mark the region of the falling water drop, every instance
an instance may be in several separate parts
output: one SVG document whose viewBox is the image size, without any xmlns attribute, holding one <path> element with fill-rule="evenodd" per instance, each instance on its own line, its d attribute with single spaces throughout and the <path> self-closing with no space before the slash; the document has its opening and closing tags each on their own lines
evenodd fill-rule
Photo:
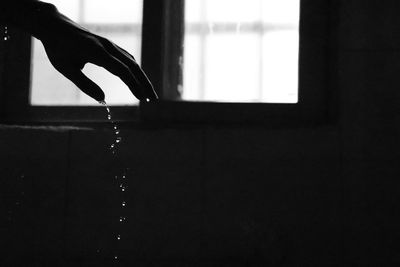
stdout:
<svg viewBox="0 0 400 267">
<path fill-rule="evenodd" d="M 213 22 L 209 22 L 208 25 L 210 35 L 213 35 L 214 33 L 214 23 Z"/>
<path fill-rule="evenodd" d="M 8 28 L 6 25 L 4 28 L 4 33 L 3 37 L 4 35 L 3 39 L 4 41 L 8 41 L 10 38 L 10 36 L 8 32 Z"/>
<path fill-rule="evenodd" d="M 240 34 L 241 30 L 242 24 L 241 22 L 237 22 L 236 25 L 236 34 Z"/>
<path fill-rule="evenodd" d="M 126 202 L 124 200 L 122 203 L 122 207 L 126 207 Z"/>
</svg>

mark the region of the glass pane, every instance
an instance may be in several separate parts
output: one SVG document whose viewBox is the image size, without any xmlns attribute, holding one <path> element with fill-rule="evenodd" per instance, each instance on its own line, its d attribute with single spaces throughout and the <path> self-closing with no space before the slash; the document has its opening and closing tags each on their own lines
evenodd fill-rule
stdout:
<svg viewBox="0 0 400 267">
<path fill-rule="evenodd" d="M 143 0 L 67 0 L 49 0 L 45 1 L 55 4 L 60 11 L 72 19 L 91 31 L 109 39 L 129 52 L 140 62 L 141 57 L 141 35 Z M 98 103 L 83 93 L 72 83 L 54 69 L 48 60 L 43 47 L 40 41 L 34 39 L 33 46 L 33 62 L 31 96 L 31 105 L 95 105 Z M 92 64 L 87 64 L 83 71 L 86 75 L 94 81 L 102 88 L 106 95 L 106 102 L 111 105 L 133 105 L 138 103 L 125 84 L 119 78 L 114 76 L 103 69 Z"/>
<path fill-rule="evenodd" d="M 298 72 L 300 0 L 186 0 L 185 5 L 184 77 L 183 100 L 190 100 L 246 102 L 298 103 Z"/>
</svg>

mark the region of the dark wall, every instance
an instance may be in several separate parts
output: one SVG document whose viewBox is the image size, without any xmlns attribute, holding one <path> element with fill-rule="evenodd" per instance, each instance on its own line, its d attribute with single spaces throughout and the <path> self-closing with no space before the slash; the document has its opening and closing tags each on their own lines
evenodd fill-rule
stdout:
<svg viewBox="0 0 400 267">
<path fill-rule="evenodd" d="M 398 14 L 400 2 L 388 0 L 382 1 L 351 1 L 341 1 L 339 52 L 339 88 L 342 94 L 341 103 L 342 116 L 341 125 L 343 160 L 344 229 L 343 234 L 346 238 L 343 257 L 348 262 L 356 262 L 360 264 L 383 265 L 398 265 L 400 260 L 398 249 L 400 234 L 396 227 L 400 220 L 398 213 L 399 195 L 399 123 L 399 80 L 400 60 L 398 51 L 400 47 L 400 20 Z"/>
<path fill-rule="evenodd" d="M 68 128 L 1 128 L 0 135 L 1 214 L 0 233 L 4 253 L 3 260 L 40 261 L 81 262 L 99 264 L 118 254 L 122 261 L 148 262 L 187 266 L 198 262 L 207 264 L 279 266 L 397 265 L 400 261 L 396 246 L 399 240 L 398 191 L 398 103 L 397 72 L 399 68 L 400 24 L 397 13 L 400 3 L 394 0 L 377 1 L 347 0 L 340 3 L 337 25 L 338 35 L 333 87 L 341 95 L 338 102 L 339 118 L 337 123 L 318 127 L 283 129 L 264 129 L 260 127 L 216 127 L 204 125 L 189 128 L 179 127 L 122 129 L 123 143 L 118 161 L 111 156 L 108 147 L 114 137 L 112 131 Z M 117 225 L 121 212 L 121 194 L 114 176 L 120 174 L 125 167 L 130 167 L 125 212 L 128 220 L 122 228 Z M 116 232 L 122 232 L 122 241 L 115 241 Z"/>
<path fill-rule="evenodd" d="M 136 260 L 156 260 L 244 262 L 255 260 L 272 263 L 337 261 L 339 248 L 340 210 L 340 154 L 337 131 L 329 128 L 281 130 L 205 128 L 186 130 L 169 129 L 149 130 L 124 130 L 119 160 L 115 161 L 107 149 L 113 137 L 111 132 L 103 131 L 60 129 L 5 129 L 1 131 L 1 145 L 7 153 L 2 155 L 2 184 L 1 189 L 7 200 L 3 208 L 9 214 L 4 223 L 8 242 L 21 251 L 21 239 L 8 235 L 10 227 L 28 241 L 22 244 L 26 251 L 33 251 L 33 256 L 53 255 L 92 258 L 112 256 L 116 244 L 113 240 L 119 229 L 115 223 L 120 215 L 121 195 L 114 176 L 122 173 L 125 167 L 129 166 L 127 204 L 127 220 L 120 248 Z M 95 255 L 98 248 L 102 250 L 101 256 Z"/>
</svg>

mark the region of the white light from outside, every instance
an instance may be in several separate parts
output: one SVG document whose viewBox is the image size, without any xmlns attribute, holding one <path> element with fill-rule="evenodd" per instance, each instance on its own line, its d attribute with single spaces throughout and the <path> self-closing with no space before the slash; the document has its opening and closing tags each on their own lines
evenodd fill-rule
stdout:
<svg viewBox="0 0 400 267">
<path fill-rule="evenodd" d="M 298 103 L 298 80 L 299 26 L 300 0 L 186 0 L 185 4 L 186 8 L 186 28 L 184 48 L 184 82 L 183 99 L 188 100 L 242 102 Z"/>
<path fill-rule="evenodd" d="M 298 72 L 300 0 L 186 0 L 186 31 L 184 45 L 184 81 L 183 100 L 286 103 L 298 103 Z M 60 11 L 84 26 L 93 27 L 92 31 L 100 30 L 99 34 L 108 38 L 127 50 L 140 62 L 141 40 L 140 28 L 142 17 L 143 0 L 47 0 L 56 5 Z M 85 95 L 51 66 L 40 42 L 35 39 L 33 47 L 33 62 L 31 97 L 31 104 L 36 105 L 97 105 L 97 102 Z M 88 64 L 83 71 L 106 91 L 106 102 L 111 105 L 123 105 L 137 103 L 127 87 L 119 79 L 101 68 Z M 118 30 L 118 26 L 124 27 L 133 24 L 140 31 L 126 32 Z M 109 26 L 117 31 L 109 30 Z"/>
</svg>

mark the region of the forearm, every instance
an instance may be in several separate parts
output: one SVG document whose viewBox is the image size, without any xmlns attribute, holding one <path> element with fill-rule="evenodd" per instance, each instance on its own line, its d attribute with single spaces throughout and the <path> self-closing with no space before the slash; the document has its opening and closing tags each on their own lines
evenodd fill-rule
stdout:
<svg viewBox="0 0 400 267">
<path fill-rule="evenodd" d="M 4 3 L 0 3 L 0 24 L 7 26 L 7 25 L 16 27 L 25 31 L 40 39 L 41 34 L 42 30 L 41 27 L 51 22 L 52 18 L 58 13 L 56 8 L 50 4 L 34 0 L 9 0 Z"/>
</svg>

